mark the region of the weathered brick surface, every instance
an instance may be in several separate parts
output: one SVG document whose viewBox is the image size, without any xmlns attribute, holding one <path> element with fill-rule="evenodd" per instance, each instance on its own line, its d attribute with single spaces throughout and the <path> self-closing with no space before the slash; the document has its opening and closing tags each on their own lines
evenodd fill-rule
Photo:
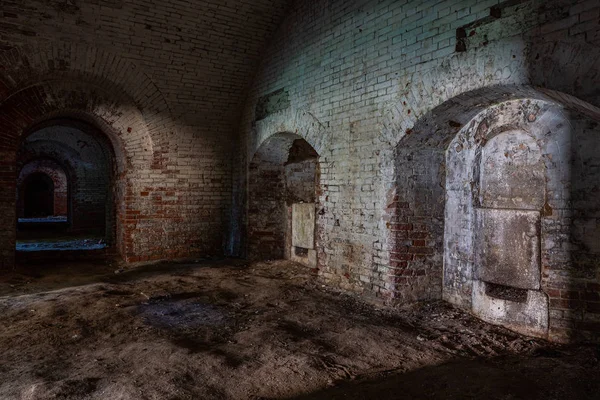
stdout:
<svg viewBox="0 0 600 400">
<path fill-rule="evenodd" d="M 248 183 L 250 188 L 248 200 L 248 256 L 253 259 L 267 259 L 290 258 L 292 247 L 291 232 L 292 204 L 297 203 L 316 203 L 318 175 L 317 154 L 308 143 L 296 135 L 289 133 L 283 133 L 271 137 L 255 155 L 249 167 L 248 176 Z"/>
<path fill-rule="evenodd" d="M 281 132 L 293 132 L 305 138 L 319 154 L 320 173 L 319 204 L 323 211 L 317 220 L 318 274 L 330 284 L 395 301 L 444 297 L 469 309 L 471 272 L 468 262 L 458 259 L 454 268 L 444 269 L 445 149 L 461 128 L 486 108 L 510 99 L 540 99 L 583 112 L 588 118 L 597 119 L 598 93 L 600 59 L 598 14 L 599 4 L 587 1 L 459 2 L 425 1 L 329 1 L 296 2 L 265 53 L 241 123 L 241 149 L 245 149 L 237 165 L 240 193 L 233 200 L 242 207 L 245 187 L 252 197 L 252 187 L 246 184 L 244 171 L 271 135 Z M 287 93 L 289 105 L 257 121 L 255 111 L 260 98 L 272 92 Z M 440 129 L 444 132 L 421 142 L 416 138 L 429 121 L 429 129 Z M 457 28 L 466 27 L 462 51 L 457 52 Z M 596 275 L 590 282 L 598 282 L 598 255 L 585 258 L 593 261 Z M 499 16 L 489 18 L 492 6 L 501 8 Z M 465 221 L 453 227 L 459 231 L 470 229 Z M 558 332 L 556 319 L 551 320 L 551 332 Z M 245 224 L 243 214 L 234 227 Z M 598 329 L 588 322 L 585 329 Z M 452 278 L 457 270 L 461 278 Z"/>
<path fill-rule="evenodd" d="M 225 2 L 214 0 L 198 2 L 130 1 L 26 1 L 4 0 L 0 12 L 0 127 L 0 226 L 14 227 L 15 153 L 21 134 L 33 124 L 56 117 L 67 117 L 87 121 L 105 133 L 114 146 L 116 170 L 115 176 L 116 232 L 121 255 L 129 262 L 222 253 L 230 213 L 231 185 L 231 138 L 237 126 L 246 88 L 250 82 L 266 39 L 279 23 L 288 2 L 270 0 Z M 12 227 L 0 231 L 0 268 L 13 265 L 14 233 Z"/>
<path fill-rule="evenodd" d="M 566 118 L 580 149 L 596 148 L 581 131 L 597 132 L 591 121 L 598 118 L 600 72 L 599 4 L 591 0 L 457 1 L 336 0 L 224 2 L 85 1 L 69 3 L 49 1 L 30 7 L 14 0 L 4 1 L 0 33 L 0 226 L 15 226 L 16 149 L 24 132 L 38 122 L 58 117 L 81 119 L 98 128 L 109 139 L 115 154 L 116 233 L 122 256 L 133 262 L 223 251 L 238 255 L 260 253 L 262 257 L 285 256 L 289 214 L 285 200 L 287 178 L 301 177 L 301 171 L 285 165 L 293 141 L 303 137 L 318 155 L 316 247 L 320 277 L 330 284 L 394 302 L 442 297 L 469 308 L 472 280 L 468 247 L 462 242 L 454 246 L 451 261 L 444 241 L 448 206 L 465 208 L 458 197 L 446 200 L 447 150 L 459 131 L 487 111 L 508 101 L 538 102 L 575 111 Z M 549 234 L 569 239 L 550 249 L 542 245 L 543 290 L 549 297 L 552 336 L 568 335 L 576 328 L 590 336 L 597 331 L 598 256 L 590 237 L 595 237 L 596 211 L 586 199 L 595 196 L 591 180 L 569 175 L 569 205 L 560 191 L 549 194 L 562 203 L 542 224 Z M 13 265 L 14 231 L 0 230 L 0 267 Z M 585 171 L 596 171 L 595 158 L 583 151 L 575 155 L 586 162 Z M 469 231 L 469 218 L 451 225 L 457 237 Z M 304 193 L 312 191 L 304 178 L 298 188 Z M 277 137 L 290 141 L 272 149 Z M 470 188 L 454 189 L 465 198 Z"/>
</svg>

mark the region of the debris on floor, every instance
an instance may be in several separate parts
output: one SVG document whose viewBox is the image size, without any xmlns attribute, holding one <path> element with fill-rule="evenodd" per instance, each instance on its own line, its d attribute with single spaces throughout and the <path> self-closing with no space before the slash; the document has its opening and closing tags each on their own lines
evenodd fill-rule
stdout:
<svg viewBox="0 0 600 400">
<path fill-rule="evenodd" d="M 530 338 L 485 323 L 441 302 L 422 303 L 403 310 L 378 308 L 361 301 L 358 297 L 325 289 L 309 269 L 287 261 L 247 264 L 237 261 L 204 261 L 191 264 L 161 264 L 114 273 L 114 265 L 72 264 L 38 269 L 30 274 L 13 272 L 0 278 L 0 399 L 371 399 L 421 398 L 444 399 L 594 399 L 600 391 L 600 352 L 597 347 L 565 347 Z"/>
</svg>

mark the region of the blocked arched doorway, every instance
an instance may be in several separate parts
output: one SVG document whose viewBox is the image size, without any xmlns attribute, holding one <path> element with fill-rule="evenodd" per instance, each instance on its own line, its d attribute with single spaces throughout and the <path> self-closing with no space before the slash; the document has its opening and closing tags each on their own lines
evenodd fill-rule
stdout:
<svg viewBox="0 0 600 400">
<path fill-rule="evenodd" d="M 397 199 L 390 221 L 391 258 L 397 292 L 405 290 L 420 298 L 442 298 L 472 312 L 484 320 L 530 335 L 563 340 L 578 331 L 585 335 L 591 334 L 596 313 L 600 267 L 600 242 L 588 239 L 600 237 L 596 211 L 600 208 L 597 166 L 600 162 L 599 154 L 591 150 L 600 146 L 599 110 L 567 96 L 528 88 L 496 88 L 478 90 L 449 101 L 423 117 L 403 138 L 396 149 L 395 179 Z"/>
<path fill-rule="evenodd" d="M 298 135 L 290 133 L 279 133 L 268 138 L 256 152 L 249 166 L 248 203 L 248 217 L 247 232 L 249 257 L 253 259 L 290 259 L 311 267 L 317 266 L 316 236 L 316 212 L 318 200 L 319 171 L 318 154 L 308 142 Z"/>
<path fill-rule="evenodd" d="M 475 268 L 475 295 L 474 307 L 476 312 L 485 315 L 492 310 L 500 320 L 508 316 L 506 311 L 499 313 L 498 307 L 486 303 L 486 299 L 500 299 L 509 305 L 530 303 L 529 307 L 537 307 L 539 312 L 520 310 L 521 315 L 528 314 L 535 319 L 527 323 L 532 326 L 539 326 L 540 333 L 547 329 L 547 317 L 536 314 L 547 314 L 548 301 L 539 291 L 541 287 L 541 218 L 547 198 L 545 177 L 547 173 L 542 149 L 532 134 L 521 129 L 510 129 L 497 134 L 492 133 L 477 153 L 473 164 L 475 181 L 478 185 L 474 192 L 474 230 L 473 247 Z M 531 303 L 535 297 L 536 304 Z"/>
<path fill-rule="evenodd" d="M 488 116 L 480 121 L 476 121 L 471 129 L 465 128 L 450 145 L 447 151 L 446 200 L 444 242 L 446 246 L 444 254 L 445 272 L 453 271 L 459 264 L 470 265 L 472 290 L 471 299 L 471 310 L 484 320 L 502 325 L 526 334 L 544 337 L 548 334 L 549 298 L 542 289 L 542 276 L 541 251 L 545 241 L 552 235 L 541 227 L 545 208 L 551 202 L 558 205 L 547 196 L 560 187 L 548 183 L 553 175 L 559 174 L 563 164 L 548 146 L 548 138 L 567 134 L 549 123 L 548 118 L 568 119 L 559 108 L 548 103 L 531 100 L 517 100 L 486 109 L 479 117 Z M 524 123 L 519 108 L 526 104 L 535 105 L 536 113 L 531 122 Z M 549 163 L 547 157 L 556 157 L 558 167 Z M 471 186 L 468 192 L 458 187 L 464 186 L 467 181 Z M 462 231 L 456 228 L 463 220 Z M 547 135 L 546 139 L 540 136 L 541 131 Z"/>
<path fill-rule="evenodd" d="M 31 175 L 24 183 L 24 187 L 23 191 L 24 195 L 24 206 L 23 213 L 25 218 L 46 218 L 54 215 L 54 200 L 55 190 L 54 183 L 50 177 L 47 174 L 39 172 Z"/>
</svg>

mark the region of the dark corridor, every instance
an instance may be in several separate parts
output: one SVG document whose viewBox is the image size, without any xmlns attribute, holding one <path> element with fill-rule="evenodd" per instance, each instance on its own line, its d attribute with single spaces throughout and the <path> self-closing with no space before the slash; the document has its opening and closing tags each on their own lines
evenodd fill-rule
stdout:
<svg viewBox="0 0 600 400">
<path fill-rule="evenodd" d="M 46 174 L 34 174 L 28 181 L 25 188 L 24 209 L 24 214 L 26 218 L 43 218 L 54 215 L 54 185 L 51 179 Z"/>
</svg>

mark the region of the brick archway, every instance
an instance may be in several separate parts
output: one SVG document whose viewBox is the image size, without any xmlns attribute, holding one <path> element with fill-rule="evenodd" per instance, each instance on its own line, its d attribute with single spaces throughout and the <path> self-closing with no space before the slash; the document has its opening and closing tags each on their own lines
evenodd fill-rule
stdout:
<svg viewBox="0 0 600 400">
<path fill-rule="evenodd" d="M 592 199 L 598 198 L 593 170 L 584 167 L 598 162 L 597 156 L 588 150 L 599 146 L 600 132 L 594 130 L 600 120 L 600 110 L 588 104 L 584 107 L 578 107 L 581 101 L 568 95 L 525 87 L 492 87 L 464 94 L 441 105 L 419 120 L 396 146 L 394 188 L 386 212 L 389 252 L 389 285 L 394 289 L 387 294 L 395 300 L 444 299 L 474 312 L 485 319 L 530 334 L 564 340 L 573 331 L 586 332 L 596 329 L 584 316 L 594 319 L 596 303 L 572 302 L 562 297 L 576 293 L 578 298 L 596 296 L 599 247 L 589 243 L 580 231 L 595 221 L 594 211 L 598 206 Z M 540 265 L 537 278 L 527 288 L 526 301 L 520 305 L 493 295 L 494 290 L 487 292 L 488 286 L 513 284 L 481 270 L 482 260 L 475 232 L 484 231 L 475 223 L 489 214 L 476 213 L 477 208 L 495 208 L 485 202 L 473 200 L 485 182 L 479 180 L 478 168 L 485 160 L 477 155 L 488 141 L 492 143 L 498 132 L 510 132 L 506 146 L 517 140 L 528 149 L 538 148 L 545 164 L 543 184 L 545 197 L 530 204 L 543 205 L 533 210 L 541 214 Z M 507 319 L 506 314 L 491 313 L 480 305 L 492 303 L 499 307 L 525 308 L 519 313 L 524 320 Z M 522 217 L 530 211 L 520 211 L 517 203 L 514 214 Z M 529 303 L 538 296 L 540 307 Z M 556 247 L 562 240 L 570 244 Z M 497 239 L 486 236 L 486 243 Z M 502 211 L 511 207 L 501 205 Z"/>
<path fill-rule="evenodd" d="M 28 182 L 34 174 L 42 173 L 49 177 L 52 181 L 53 185 L 53 201 L 52 212 L 48 216 L 68 218 L 69 212 L 69 183 L 68 174 L 60 164 L 49 158 L 38 158 L 25 162 L 18 175 L 17 186 L 17 218 L 26 218 L 28 214 L 26 208 L 26 189 Z"/>
<path fill-rule="evenodd" d="M 249 165 L 248 206 L 248 223 L 247 232 L 249 257 L 255 259 L 291 259 L 312 267 L 317 267 L 316 227 L 316 210 L 318 202 L 318 185 L 319 175 L 318 154 L 311 145 L 298 135 L 290 133 L 279 133 L 268 138 L 257 151 Z"/>
<path fill-rule="evenodd" d="M 123 95 L 116 97 L 104 92 L 99 87 L 82 82 L 50 81 L 31 86 L 13 94 L 0 104 L 0 154 L 3 160 L 0 164 L 0 186 L 3 190 L 0 200 L 0 208 L 4 230 L 0 234 L 3 240 L 0 250 L 1 267 L 14 267 L 15 232 L 16 228 L 15 197 L 10 195 L 16 191 L 17 152 L 23 138 L 35 131 L 52 124 L 63 123 L 88 126 L 109 143 L 115 160 L 115 173 L 118 178 L 114 184 L 115 203 L 121 205 L 114 214 L 117 224 L 115 242 L 119 244 L 118 252 L 126 259 L 133 256 L 132 242 L 124 238 L 129 237 L 132 228 L 128 223 L 127 214 L 136 209 L 133 200 L 127 198 L 131 180 L 136 174 L 150 167 L 151 156 L 153 149 L 152 140 L 145 122 L 137 108 Z M 139 159 L 146 160 L 140 164 Z"/>
</svg>

